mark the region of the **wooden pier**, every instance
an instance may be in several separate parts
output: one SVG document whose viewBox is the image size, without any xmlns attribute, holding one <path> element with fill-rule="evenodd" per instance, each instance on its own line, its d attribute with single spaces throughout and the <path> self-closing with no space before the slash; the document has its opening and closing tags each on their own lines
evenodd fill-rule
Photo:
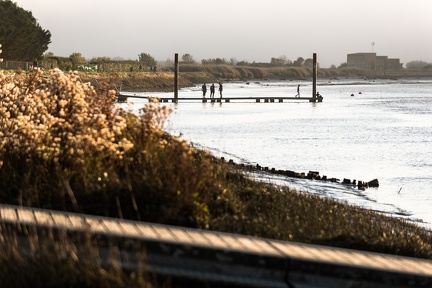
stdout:
<svg viewBox="0 0 432 288">
<path fill-rule="evenodd" d="M 233 101 L 244 102 L 269 103 L 278 103 L 298 101 L 315 102 L 323 102 L 323 97 L 319 95 L 318 97 L 269 97 L 265 96 L 257 97 L 221 97 L 210 98 L 188 97 L 183 97 L 179 98 L 171 97 L 161 97 L 141 96 L 133 94 L 127 94 L 117 93 L 116 98 L 117 102 L 127 102 L 127 98 L 148 99 L 158 99 L 158 101 L 166 103 L 170 102 L 174 103 L 183 102 L 190 101 L 188 102 L 217 103 L 221 103 L 223 102 L 228 103 Z"/>
<path fill-rule="evenodd" d="M 371 288 L 398 287 L 432 287 L 432 261 L 398 256 L 279 241 L 255 237 L 132 221 L 78 214 L 5 205 L 0 205 L 0 230 L 16 231 L 19 240 L 21 253 L 28 253 L 33 243 L 29 243 L 27 232 L 36 230 L 40 241 L 55 241 L 49 236 L 63 231 L 70 235 L 90 233 L 92 238 L 103 240 L 98 242 L 99 260 L 104 266 L 114 259 L 108 258 L 112 243 L 117 243 L 119 251 L 116 256 L 120 266 L 126 271 L 136 270 L 139 265 L 136 256 L 138 252 L 146 254 L 145 268 L 147 272 L 159 277 L 166 277 L 172 280 L 174 287 L 290 287 L 314 288 L 321 287 L 367 287 Z"/>
</svg>

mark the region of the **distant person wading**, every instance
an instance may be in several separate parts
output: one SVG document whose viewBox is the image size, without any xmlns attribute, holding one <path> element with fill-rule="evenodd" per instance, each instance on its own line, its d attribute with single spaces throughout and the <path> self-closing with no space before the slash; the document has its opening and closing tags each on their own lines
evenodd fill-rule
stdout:
<svg viewBox="0 0 432 288">
<path fill-rule="evenodd" d="M 298 85 L 297 88 L 297 92 L 296 97 L 300 97 L 300 85 Z"/>
</svg>

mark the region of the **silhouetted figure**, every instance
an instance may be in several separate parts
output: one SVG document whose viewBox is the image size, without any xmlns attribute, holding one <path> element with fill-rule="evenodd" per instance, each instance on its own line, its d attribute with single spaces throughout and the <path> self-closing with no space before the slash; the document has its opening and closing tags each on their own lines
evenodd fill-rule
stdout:
<svg viewBox="0 0 432 288">
<path fill-rule="evenodd" d="M 297 88 L 297 93 L 296 97 L 300 97 L 300 85 L 298 85 Z"/>
<path fill-rule="evenodd" d="M 222 95 L 223 87 L 221 82 L 219 82 L 219 86 L 220 98 L 222 98 Z"/>
<path fill-rule="evenodd" d="M 207 87 L 205 82 L 202 86 L 203 97 L 204 99 L 207 91 Z"/>
<path fill-rule="evenodd" d="M 34 59 L 33 64 L 33 69 L 37 69 L 38 67 L 38 63 L 37 59 Z"/>
<path fill-rule="evenodd" d="M 214 98 L 215 89 L 214 82 L 210 87 L 210 98 Z"/>
</svg>

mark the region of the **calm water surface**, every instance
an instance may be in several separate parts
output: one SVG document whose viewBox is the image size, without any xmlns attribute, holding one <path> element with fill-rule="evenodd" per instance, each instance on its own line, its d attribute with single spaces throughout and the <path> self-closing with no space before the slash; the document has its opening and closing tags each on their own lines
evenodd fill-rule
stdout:
<svg viewBox="0 0 432 288">
<path fill-rule="evenodd" d="M 298 172 L 319 171 L 321 175 L 342 179 L 346 178 L 367 181 L 377 178 L 380 182 L 380 188 L 370 188 L 364 191 L 338 184 L 261 175 L 265 180 L 288 184 L 298 189 L 348 202 L 352 204 L 372 209 L 419 222 L 428 227 L 432 226 L 432 80 L 381 80 L 346 79 L 319 81 L 317 90 L 325 97 L 322 103 L 297 102 L 281 103 L 256 103 L 249 100 L 224 103 L 181 102 L 173 107 L 174 111 L 166 127 L 167 132 L 178 135 L 210 150 L 217 156 L 233 159 L 238 163 L 256 164 L 286 170 L 293 170 Z M 224 96 L 248 97 L 253 96 L 295 96 L 297 84 L 301 84 L 302 97 L 311 95 L 312 87 L 310 82 L 286 81 L 264 81 L 258 82 L 224 83 Z M 201 97 L 200 86 L 180 90 L 179 97 Z M 138 112 L 147 100 L 130 100 L 128 104 L 118 104 Z M 144 93 L 142 95 L 171 96 L 174 93 Z"/>
</svg>

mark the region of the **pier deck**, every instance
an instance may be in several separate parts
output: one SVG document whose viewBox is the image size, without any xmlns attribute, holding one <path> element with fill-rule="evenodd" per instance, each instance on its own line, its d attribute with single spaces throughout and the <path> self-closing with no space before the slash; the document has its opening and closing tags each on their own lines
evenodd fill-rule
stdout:
<svg viewBox="0 0 432 288">
<path fill-rule="evenodd" d="M 158 102 L 181 102 L 190 101 L 206 103 L 206 102 L 215 103 L 221 103 L 223 102 L 228 103 L 234 101 L 250 102 L 263 103 L 279 103 L 291 101 L 323 102 L 323 97 L 275 97 L 269 97 L 265 96 L 257 97 L 217 97 L 213 98 L 185 97 L 181 97 L 177 98 L 177 100 L 173 97 L 161 97 L 143 96 L 131 94 L 123 94 L 119 93 L 116 97 L 117 102 L 126 102 L 128 98 L 147 99 L 151 98 L 160 100 Z"/>
</svg>

